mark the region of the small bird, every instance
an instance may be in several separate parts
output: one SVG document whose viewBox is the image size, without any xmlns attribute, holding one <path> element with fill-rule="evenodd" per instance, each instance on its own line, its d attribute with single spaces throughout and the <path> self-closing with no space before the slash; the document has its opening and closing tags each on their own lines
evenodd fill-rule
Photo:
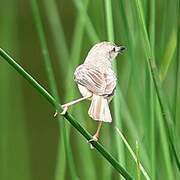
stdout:
<svg viewBox="0 0 180 180">
<path fill-rule="evenodd" d="M 74 73 L 74 79 L 77 84 L 78 88 L 80 92 L 83 97 L 63 105 L 62 104 L 63 112 L 60 114 L 63 115 L 67 112 L 68 108 L 74 104 L 79 103 L 79 102 L 87 99 L 91 100 L 91 104 L 88 113 L 91 118 L 99 122 L 97 130 L 93 137 L 91 141 L 98 141 L 99 137 L 99 133 L 102 125 L 102 122 L 106 122 L 110 123 L 112 122 L 112 118 L 109 107 L 109 103 L 112 99 L 116 86 L 117 80 L 116 75 L 112 69 L 112 62 L 115 57 L 120 53 L 120 54 L 127 48 L 124 46 L 118 46 L 113 43 L 104 41 L 106 42 L 101 42 L 94 45 L 90 50 L 83 64 L 79 65 L 76 69 Z"/>
</svg>

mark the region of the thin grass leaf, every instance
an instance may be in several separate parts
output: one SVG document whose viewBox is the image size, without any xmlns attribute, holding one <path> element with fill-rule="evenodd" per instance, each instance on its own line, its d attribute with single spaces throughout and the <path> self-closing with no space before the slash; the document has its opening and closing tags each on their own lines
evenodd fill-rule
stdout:
<svg viewBox="0 0 180 180">
<path fill-rule="evenodd" d="M 139 158 L 139 148 L 138 141 L 136 141 L 136 157 L 137 163 L 136 161 L 137 166 L 136 164 L 137 168 L 137 180 L 141 180 L 141 172 L 140 171 L 141 167 L 140 169 L 141 166 Z"/>
<path fill-rule="evenodd" d="M 137 12 L 141 26 L 143 35 L 144 39 L 143 37 L 145 44 L 144 42 L 146 53 L 147 58 L 151 58 L 153 57 L 152 55 L 152 51 L 148 35 L 144 19 L 144 15 L 141 2 L 139 1 L 141 0 L 135 0 L 135 4 L 137 9 Z"/>
<path fill-rule="evenodd" d="M 119 128 L 116 127 L 116 130 L 117 132 L 120 136 L 126 147 L 133 158 L 136 164 L 139 164 L 139 167 L 142 173 L 147 180 L 150 180 L 150 178 L 148 174 L 145 169 L 139 161 L 139 158 L 138 160 L 137 156 L 133 151 L 128 142 L 124 136 L 119 129 Z"/>
<path fill-rule="evenodd" d="M 170 35 L 169 40 L 166 46 L 164 51 L 165 51 L 162 63 L 161 64 L 159 71 L 160 81 L 163 82 L 167 74 L 170 64 L 172 63 L 173 57 L 175 53 L 177 43 L 177 39 L 176 32 L 174 31 L 172 31 L 171 36 Z"/>
<path fill-rule="evenodd" d="M 151 77 L 149 77 L 149 72 L 147 71 L 148 75 L 147 73 L 149 84 L 149 90 L 148 92 L 150 97 L 149 99 L 150 117 L 151 125 L 150 123 L 151 131 L 150 139 L 151 145 L 151 176 L 152 180 L 155 180 L 156 178 L 156 146 L 155 135 L 156 131 L 155 126 L 155 98 L 156 100 L 155 93 L 153 83 L 151 79 Z M 155 8 L 155 0 L 151 0 L 150 3 L 150 15 L 149 20 L 150 18 L 149 27 L 149 38 L 150 44 L 152 51 L 152 55 L 154 59 L 155 57 L 155 17 L 156 13 Z"/>
<path fill-rule="evenodd" d="M 124 119 L 123 123 L 127 126 L 128 130 L 132 133 L 133 137 L 134 137 L 140 142 L 139 134 L 137 126 L 135 123 L 133 118 L 131 114 L 127 104 L 123 96 L 122 97 L 122 92 L 120 91 L 119 90 L 120 102 L 122 110 L 122 119 Z M 149 162 L 148 154 L 147 153 L 145 149 L 145 146 L 141 143 L 140 144 L 140 145 L 142 148 L 142 156 L 144 161 L 142 162 L 146 163 L 144 162 Z M 148 168 L 148 164 L 144 164 L 147 166 Z"/>
<path fill-rule="evenodd" d="M 157 110 L 156 108 L 157 118 L 159 119 L 158 123 L 159 121 L 160 131 L 159 129 L 160 133 L 162 150 L 164 157 L 164 163 L 166 168 L 167 174 L 168 179 L 174 179 L 173 171 L 172 168 L 172 164 L 170 154 L 171 156 L 170 151 L 170 149 L 169 148 L 167 138 L 168 140 L 166 132 L 165 127 L 162 116 L 161 117 L 161 112 L 160 107 L 158 103 L 158 99 L 157 101 Z"/>
</svg>

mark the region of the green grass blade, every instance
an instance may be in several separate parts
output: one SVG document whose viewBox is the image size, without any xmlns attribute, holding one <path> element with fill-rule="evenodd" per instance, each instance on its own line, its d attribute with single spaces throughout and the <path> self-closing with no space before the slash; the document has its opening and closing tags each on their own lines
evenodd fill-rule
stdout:
<svg viewBox="0 0 180 180">
<path fill-rule="evenodd" d="M 33 178 L 32 172 L 30 168 L 31 161 L 29 147 L 29 139 L 27 125 L 27 121 L 25 111 L 23 95 L 22 90 L 22 85 L 18 76 L 16 76 L 12 70 L 8 68 L 4 62 L 0 62 L 0 179 L 5 180 L 13 179 L 24 180 L 32 180 Z M 19 53 L 18 28 L 17 23 L 18 7 L 17 1 L 8 1 L 1 2 L 0 11 L 0 21 L 1 27 L 0 40 L 1 44 L 12 52 L 16 52 L 15 53 L 17 57 Z M 7 7 L 9 11 L 7 16 Z M 11 4 L 11 6 L 8 5 Z"/>
<path fill-rule="evenodd" d="M 53 96 L 52 96 L 31 76 L 18 64 L 2 49 L 0 47 L 0 56 L 6 61 L 15 69 L 19 72 L 19 74 L 23 76 L 40 94 L 44 97 L 55 107 L 57 107 L 58 102 L 57 102 Z M 129 173 L 123 168 L 111 154 L 105 150 L 103 146 L 98 142 L 92 142 L 93 145 L 98 151 L 121 175 L 126 179 L 133 179 Z M 92 137 L 88 132 L 88 131 L 81 126 L 75 119 L 73 116 L 68 113 L 67 112 L 64 116 L 73 127 L 80 133 L 89 141 Z"/>
<path fill-rule="evenodd" d="M 156 149 L 155 135 L 156 131 L 155 126 L 155 93 L 153 83 L 151 79 L 151 77 L 149 77 L 149 73 L 147 69 L 147 74 L 149 86 L 149 90 L 148 92 L 150 97 L 149 98 L 150 116 L 151 125 L 150 123 L 151 131 L 150 139 L 151 145 L 151 176 L 152 180 L 155 180 L 156 178 Z M 150 22 L 149 25 L 149 39 L 153 57 L 155 58 L 155 19 L 156 15 L 155 6 L 155 0 L 151 0 L 150 3 L 150 10 L 149 17 Z"/>
<path fill-rule="evenodd" d="M 69 62 L 72 64 L 69 64 L 68 72 L 67 77 L 67 81 L 65 82 L 66 86 L 65 88 L 65 92 L 67 92 L 65 99 L 66 101 L 79 97 L 79 93 L 76 92 L 76 88 L 72 88 L 72 84 L 68 82 L 72 79 L 75 67 L 82 62 L 81 52 L 83 48 L 84 44 L 84 36 L 86 28 L 86 19 L 84 16 L 82 11 L 78 11 L 77 18 L 76 18 L 72 41 L 71 46 L 70 58 Z M 88 148 L 82 143 L 80 138 L 78 138 L 79 136 L 73 138 L 73 141 L 76 141 L 77 152 L 81 152 L 82 154 L 86 154 L 86 159 L 80 155 L 78 159 L 78 165 L 80 162 L 84 168 L 83 173 L 82 170 L 80 174 L 80 178 L 89 180 L 92 179 L 97 179 L 97 173 L 95 164 L 93 159 L 93 155 L 91 151 L 86 149 Z M 81 112 L 84 112 L 84 104 L 79 104 L 79 107 L 72 111 L 77 114 L 78 114 L 78 119 L 85 124 L 87 124 L 87 112 L 83 113 Z M 84 11 L 87 11 L 89 6 L 89 0 L 86 0 L 82 2 L 82 3 Z M 92 39 L 91 35 L 89 38 Z M 90 40 L 93 41 L 93 40 L 94 39 Z"/>
<path fill-rule="evenodd" d="M 106 180 L 125 179 L 120 173 L 122 169 L 114 170 L 114 162 L 109 163 L 110 159 L 108 155 L 104 154 L 100 148 L 100 154 L 97 149 L 91 150 L 87 141 L 86 132 L 91 136 L 97 128 L 97 123 L 88 116 L 88 109 L 91 102 L 85 101 L 69 108 L 67 118 L 60 116 L 54 119 L 52 114 L 58 106 L 61 112 L 60 105 L 82 96 L 81 95 L 76 84 L 73 80 L 73 73 L 76 67 L 83 62 L 90 48 L 96 43 L 102 41 L 112 41 L 117 44 L 125 45 L 128 49 L 123 54 L 118 56 L 112 65 L 117 74 L 118 84 L 110 107 L 112 111 L 113 124 L 104 123 L 101 132 L 99 143 L 105 146 L 105 151 L 115 159 L 127 173 L 136 179 L 179 179 L 180 175 L 180 62 L 180 0 L 169 1 L 165 0 L 135 0 L 131 1 L 121 0 L 100 0 L 96 1 L 84 0 L 74 0 L 70 1 L 62 0 L 54 0 L 36 1 L 39 7 L 40 22 L 37 26 L 42 26 L 46 46 L 41 45 L 31 6 L 31 1 L 18 1 L 2 0 L 0 7 L 0 39 L 1 45 L 0 53 L 6 60 L 0 56 L 0 180 L 19 180 L 44 179 L 60 180 L 69 179 L 96 180 L 101 179 Z M 116 127 L 123 132 L 125 139 L 136 156 L 137 162 L 132 157 L 125 143 L 117 132 Z M 140 165 L 141 162 L 149 178 L 146 178 L 142 173 Z M 54 79 L 55 88 L 56 93 L 52 92 L 52 80 L 50 76 Z M 13 54 L 14 58 L 9 61 L 7 55 Z M 51 62 L 45 65 L 44 56 Z M 135 140 L 138 140 L 138 147 L 135 147 Z M 30 68 L 30 72 L 23 71 L 28 67 Z M 45 84 L 45 89 L 41 87 L 41 82 Z M 34 78 L 30 74 L 39 79 L 38 83 Z M 23 76 L 27 79 L 29 83 L 25 82 Z M 47 69 L 50 64 L 50 71 Z"/>
<path fill-rule="evenodd" d="M 64 28 L 63 30 L 62 22 L 61 18 L 58 12 L 57 5 L 55 1 L 56 0 L 46 0 L 48 1 L 43 1 L 43 2 L 45 9 L 46 15 L 51 33 L 53 40 L 53 42 L 52 42 L 54 45 L 56 54 L 57 54 L 59 61 L 59 68 L 62 72 L 66 69 L 68 62 L 67 64 L 69 57 L 69 51 L 66 38 L 65 37 Z"/>
<path fill-rule="evenodd" d="M 159 71 L 160 81 L 163 82 L 165 78 L 169 68 L 170 64 L 172 63 L 173 57 L 175 53 L 177 42 L 177 36 L 175 31 L 172 31 L 170 38 L 169 36 L 169 41 L 167 42 L 170 42 L 166 45 L 165 50 L 165 51 L 162 63 L 161 64 Z"/>
<path fill-rule="evenodd" d="M 156 65 L 155 64 L 154 60 L 150 59 L 149 61 L 152 75 L 153 77 L 154 84 L 156 89 L 158 99 L 160 106 L 161 112 L 163 116 L 165 126 L 167 133 L 168 139 L 169 137 L 169 141 L 171 148 L 171 149 L 175 158 L 178 169 L 180 170 L 180 165 L 179 158 L 177 152 L 177 150 L 174 143 L 174 136 L 173 132 L 174 128 L 173 127 L 173 123 L 172 119 L 171 114 L 165 101 L 165 99 L 163 93 L 161 89 L 160 82 L 158 74 Z"/>
<path fill-rule="evenodd" d="M 76 25 L 74 29 L 74 33 L 73 38 L 71 49 L 70 58 L 70 63 L 67 75 L 66 83 L 64 84 L 67 84 L 66 89 L 66 91 L 71 88 L 71 84 L 69 83 L 69 79 L 72 79 L 75 67 L 80 63 L 80 55 L 82 47 L 83 42 L 83 38 L 86 22 L 86 17 L 84 17 L 84 12 L 87 8 L 89 1 L 85 1 L 84 6 L 83 3 L 80 1 L 79 0 L 80 6 L 83 6 L 83 11 L 79 10 L 78 16 L 76 21 Z M 68 93 L 68 95 L 70 99 L 74 98 L 74 88 L 72 92 L 73 93 Z M 77 6 L 77 2 L 75 1 L 74 2 Z M 94 29 L 93 25 L 92 28 Z M 93 39 L 91 36 L 90 37 Z M 96 34 L 95 36 L 97 36 Z"/>
<path fill-rule="evenodd" d="M 111 42 L 114 42 L 114 31 L 113 22 L 112 11 L 112 7 L 111 0 L 105 0 L 105 10 L 106 20 L 107 36 L 107 40 Z M 117 136 L 115 136 L 117 147 L 118 159 L 120 159 L 122 164 L 124 164 L 124 154 L 121 154 L 121 160 L 119 154 L 120 152 L 123 153 L 122 149 L 119 142 L 117 140 Z M 119 109 L 119 106 L 115 106 L 120 104 L 115 104 L 119 102 L 116 97 L 116 99 L 114 97 L 113 103 L 115 110 L 114 108 L 115 114 L 114 112 L 116 120 L 115 122 L 119 120 L 118 116 L 119 117 L 120 117 L 119 115 L 119 111 L 116 109 Z M 110 176 L 111 172 L 109 172 L 111 171 L 107 172 L 106 176 Z M 116 67 L 116 63 L 114 66 L 115 71 L 117 70 Z M 115 96 L 117 95 L 117 91 L 116 90 Z M 116 101 L 115 103 L 115 99 Z"/>
<path fill-rule="evenodd" d="M 74 4 L 75 4 L 78 11 L 84 16 L 81 17 L 84 17 L 86 21 L 85 25 L 87 33 L 88 33 L 91 38 L 89 39 L 91 39 L 93 43 L 95 43 L 99 41 L 99 38 L 93 25 L 91 21 L 84 8 L 84 6 L 82 2 L 82 0 L 73 0 Z"/>
<path fill-rule="evenodd" d="M 167 136 L 165 127 L 162 116 L 161 115 L 161 110 L 157 99 L 157 110 L 156 108 L 157 118 L 160 120 L 158 121 L 159 125 L 161 141 L 162 150 L 164 158 L 164 162 L 167 173 L 168 179 L 174 179 L 172 167 L 172 164 L 170 156 L 170 151 L 167 139 L 168 139 Z"/>
<path fill-rule="evenodd" d="M 39 39 L 41 47 L 41 49 L 44 61 L 46 71 L 48 79 L 49 84 L 53 95 L 54 96 L 57 98 L 58 98 L 58 94 L 56 85 L 55 80 L 53 73 L 51 61 L 50 56 L 48 49 L 47 44 L 45 37 L 44 29 L 42 23 L 41 19 L 38 5 L 36 0 L 31 0 L 32 11 L 34 18 L 36 27 L 38 34 Z"/>
<path fill-rule="evenodd" d="M 53 43 L 55 48 L 55 52 L 57 55 L 58 61 L 59 67 L 58 65 L 59 73 L 59 77 L 63 77 L 63 80 L 68 81 L 69 77 L 68 75 L 64 76 L 65 72 L 67 75 L 66 68 L 66 67 L 70 67 L 68 69 L 72 71 L 72 64 L 69 56 L 69 51 L 64 31 L 60 14 L 58 13 L 57 4 L 54 0 L 50 0 L 52 1 L 43 1 L 49 24 L 49 27 L 52 33 Z M 56 166 L 55 179 L 64 179 L 66 174 L 66 169 L 65 171 L 66 165 L 66 157 L 67 156 L 63 155 L 66 151 L 64 148 L 65 145 L 66 149 L 68 148 L 67 144 L 70 144 L 69 139 L 70 130 L 69 126 L 64 127 L 64 123 L 63 125 L 63 129 L 61 124 L 59 124 L 60 130 L 60 139 L 58 145 L 57 163 Z M 66 96 L 69 96 L 70 91 L 64 91 L 68 93 L 64 93 L 64 97 L 63 100 L 66 100 Z M 66 140 L 64 137 L 63 139 L 64 130 L 66 127 L 66 135 L 67 133 Z M 71 170 L 75 169 L 73 163 L 72 164 L 70 168 L 73 169 Z M 73 158 L 69 158 L 69 160 L 67 161 L 69 161 Z M 72 154 L 69 156 L 72 157 Z M 64 146 L 63 143 L 63 141 L 64 142 Z"/>
<path fill-rule="evenodd" d="M 13 58 L 11 58 L 1 47 L 0 49 L 0 56 L 4 58 L 16 71 L 20 74 L 35 88 L 36 88 L 37 91 L 45 98 L 55 107 L 59 105 L 57 101 L 38 83 L 35 79 L 22 68 L 19 64 L 15 62 Z"/>
<path fill-rule="evenodd" d="M 105 0 L 105 6 L 106 18 L 107 30 L 107 34 L 108 40 L 114 42 L 114 28 L 113 24 L 112 9 L 112 5 L 111 0 Z"/>
<path fill-rule="evenodd" d="M 152 58 L 152 51 L 148 35 L 144 19 L 144 15 L 141 2 L 139 1 L 141 0 L 135 0 L 135 3 L 137 10 L 138 15 L 142 30 L 141 31 L 143 34 L 144 40 L 145 44 L 144 42 L 146 53 L 147 58 Z"/>
<path fill-rule="evenodd" d="M 140 170 L 142 165 L 140 164 L 139 155 L 139 148 L 138 141 L 136 141 L 136 159 L 137 163 L 136 161 L 137 171 L 137 180 L 141 180 L 141 174 Z"/>
<path fill-rule="evenodd" d="M 135 0 L 136 4 L 137 11 L 139 18 L 140 24 L 141 22 L 142 31 L 145 43 L 146 55 L 148 63 L 148 67 L 150 68 L 153 79 L 153 81 L 158 99 L 161 107 L 161 113 L 163 117 L 166 129 L 167 137 L 169 138 L 169 142 L 173 152 L 172 153 L 176 160 L 176 163 L 179 170 L 180 170 L 180 163 L 177 153 L 177 148 L 175 147 L 173 133 L 174 133 L 172 129 L 173 129 L 173 122 L 171 113 L 167 105 L 167 103 L 164 97 L 163 98 L 163 93 L 161 88 L 160 85 L 161 84 L 158 78 L 159 75 L 158 74 L 155 62 L 156 61 L 152 60 L 152 51 L 150 45 L 149 39 L 146 28 L 144 20 L 144 18 L 141 3 L 139 0 Z"/>
<path fill-rule="evenodd" d="M 47 44 L 43 27 L 41 19 L 39 10 L 38 5 L 36 0 L 32 0 L 32 9 L 35 20 L 35 22 L 39 38 L 41 46 L 43 57 L 45 65 L 46 71 L 48 77 L 49 85 L 50 83 L 50 88 L 54 97 L 59 101 L 59 97 L 56 85 L 53 71 L 50 56 L 48 50 Z M 67 152 L 68 156 L 67 161 L 68 159 L 68 164 L 70 171 L 69 171 L 72 178 L 77 179 L 77 175 L 71 150 L 69 144 L 67 140 L 65 128 L 62 122 L 60 125 L 60 132 L 63 138 L 65 146 L 65 151 Z M 59 117 L 58 116 L 59 122 L 59 123 L 61 122 L 61 118 Z M 57 152 L 60 153 L 62 152 Z M 58 107 L 57 108 L 58 110 Z"/>
<path fill-rule="evenodd" d="M 119 128 L 116 127 L 116 130 L 117 132 L 120 136 L 126 147 L 133 158 L 136 164 L 140 163 L 139 164 L 140 170 L 141 170 L 144 176 L 147 180 L 150 180 L 150 178 L 148 174 L 145 169 L 139 161 L 138 163 L 138 159 L 135 153 L 134 152 L 126 139 L 119 129 Z"/>
<path fill-rule="evenodd" d="M 175 116 L 174 114 L 175 120 L 175 124 L 177 124 L 178 116 L 178 99 L 180 92 L 179 94 L 180 84 L 180 25 L 179 21 L 180 17 L 180 1 L 178 0 L 177 1 L 177 45 L 176 52 L 177 50 L 176 65 L 176 83 L 177 81 L 176 85 L 175 100 L 175 108 L 174 106 L 175 112 Z"/>
<path fill-rule="evenodd" d="M 112 7 L 112 1 L 110 0 L 105 0 L 105 9 L 106 19 L 107 33 L 107 37 L 108 41 L 114 42 L 115 41 L 114 32 L 113 16 Z M 113 100 L 114 115 L 115 119 L 115 126 L 122 128 L 122 124 L 120 112 L 121 106 L 119 98 L 120 90 L 121 92 L 120 87 L 118 82 L 116 90 L 115 97 Z M 124 166 L 125 163 L 125 157 L 123 144 L 119 141 L 117 136 L 115 133 L 115 139 L 117 147 L 117 151 L 118 157 L 121 161 Z M 117 75 L 118 72 L 116 60 L 113 65 L 115 66 L 113 66 Z"/>
<path fill-rule="evenodd" d="M 137 17 L 133 14 L 133 10 L 131 8 L 135 7 L 132 4 L 125 1 L 123 1 L 119 4 L 120 8 L 120 12 L 122 13 L 123 21 L 124 19 L 123 24 L 120 30 L 122 31 L 123 26 L 125 30 L 124 35 L 127 39 L 127 54 L 129 62 L 130 70 L 130 80 L 129 85 L 134 84 L 131 86 L 133 86 L 132 90 L 133 90 L 132 94 L 135 92 L 139 92 L 139 89 L 136 82 L 140 79 L 139 70 L 140 66 L 137 66 L 137 56 L 136 52 L 139 48 L 136 49 L 137 44 L 136 41 L 137 34 L 135 26 L 136 22 L 133 21 L 135 21 L 134 17 Z M 148 170 L 149 168 L 149 159 L 146 147 L 144 143 L 142 142 L 141 137 L 142 136 L 138 128 L 139 124 L 138 125 L 136 121 L 137 117 L 133 116 L 133 114 L 128 106 L 130 106 L 128 105 L 135 102 L 132 100 L 126 100 L 124 99 L 128 97 L 122 97 L 122 93 L 121 91 L 117 94 L 119 94 L 122 114 L 123 124 L 125 124 L 128 129 L 128 132 L 140 142 L 140 145 L 142 153 L 141 154 L 143 163 Z M 147 114 L 143 112 L 141 100 L 139 97 L 137 100 L 140 104 L 132 108 L 137 112 L 138 107 L 142 108 L 141 109 L 141 114 L 145 114 L 144 118 L 143 116 L 143 122 L 145 118 L 146 120 Z M 144 129 L 146 125 L 146 122 L 140 124 L 144 125 L 143 128 Z M 141 97 L 141 94 L 136 96 Z M 122 76 L 121 74 L 118 76 Z M 125 96 L 129 96 L 128 94 Z M 127 76 L 126 74 L 125 77 Z"/>
</svg>

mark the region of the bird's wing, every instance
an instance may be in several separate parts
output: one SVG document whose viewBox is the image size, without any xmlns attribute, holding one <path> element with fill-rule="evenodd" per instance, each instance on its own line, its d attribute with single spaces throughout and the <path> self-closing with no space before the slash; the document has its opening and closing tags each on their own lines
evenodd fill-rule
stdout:
<svg viewBox="0 0 180 180">
<path fill-rule="evenodd" d="M 77 83 L 83 85 L 81 86 L 85 86 L 87 89 L 95 94 L 99 95 L 108 96 L 112 94 L 113 94 L 114 89 L 116 85 L 116 78 L 114 78 L 114 73 L 111 72 L 106 74 L 101 73 L 100 71 L 96 69 L 91 67 L 92 68 L 82 65 L 80 65 L 76 70 L 74 74 L 74 78 Z"/>
<path fill-rule="evenodd" d="M 107 69 L 109 70 L 105 73 L 106 86 L 105 90 L 104 95 L 109 96 L 113 95 L 114 93 L 114 91 L 116 87 L 116 83 L 117 79 L 115 74 L 111 69 Z"/>
<path fill-rule="evenodd" d="M 74 78 L 77 83 L 85 87 L 90 91 L 94 93 L 94 94 L 101 95 L 104 93 L 106 85 L 106 82 L 103 74 L 99 71 L 94 68 L 90 68 L 86 66 L 82 65 L 81 65 L 75 69 Z"/>
</svg>

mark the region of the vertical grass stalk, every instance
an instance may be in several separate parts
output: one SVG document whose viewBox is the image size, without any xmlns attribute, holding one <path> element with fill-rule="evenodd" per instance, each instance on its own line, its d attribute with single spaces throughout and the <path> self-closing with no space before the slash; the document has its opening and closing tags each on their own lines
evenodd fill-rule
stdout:
<svg viewBox="0 0 180 180">
<path fill-rule="evenodd" d="M 22 90 L 23 90 L 21 82 L 18 76 L 15 75 L 12 69 L 8 68 L 5 63 L 1 61 L 0 64 L 0 179 L 5 180 L 13 179 L 24 180 L 33 180 L 33 175 L 30 168 L 31 162 L 30 154 L 29 149 L 29 141 L 27 125 L 27 120 L 25 116 L 25 109 L 23 95 Z M 0 33 L 0 40 L 1 44 L 12 52 L 15 52 L 17 57 L 19 54 L 19 48 L 18 29 L 17 22 L 19 22 L 18 13 L 18 4 L 16 0 L 13 1 L 8 0 L 1 2 L 0 11 L 0 24 L 1 28 Z M 8 8 L 8 14 L 6 13 Z"/>
<path fill-rule="evenodd" d="M 38 5 L 36 0 L 33 0 L 31 1 L 32 5 L 32 9 L 35 20 L 35 22 L 39 38 L 42 52 L 45 65 L 45 67 L 49 83 L 50 87 L 51 90 L 53 95 L 57 100 L 59 103 L 59 97 L 56 85 L 54 76 L 50 57 L 48 49 L 44 31 L 43 26 L 41 19 L 39 10 Z M 67 143 L 66 137 L 66 133 L 65 129 L 64 122 L 62 122 L 62 118 L 58 117 L 59 123 L 61 122 L 60 127 L 60 131 L 61 135 L 63 138 L 65 146 L 65 152 L 68 152 L 68 156 L 67 161 L 68 159 L 68 164 L 70 171 L 71 177 L 75 179 L 78 179 L 76 173 L 74 162 L 70 146 L 69 147 L 69 143 Z M 55 108 L 58 109 L 59 109 L 59 107 Z M 59 151 L 58 153 L 60 153 Z"/>
<path fill-rule="evenodd" d="M 156 92 L 160 106 L 161 110 L 161 114 L 163 118 L 165 124 L 165 128 L 169 142 L 172 152 L 172 154 L 174 157 L 175 158 L 178 169 L 180 170 L 180 166 L 179 159 L 177 152 L 177 148 L 175 146 L 173 134 L 174 133 L 173 128 L 173 123 L 171 113 L 167 105 L 167 103 L 163 95 L 162 89 L 160 88 L 161 84 L 158 78 L 159 77 L 155 62 L 152 58 L 152 52 L 148 36 L 146 28 L 144 21 L 143 13 L 141 4 L 139 0 L 135 0 L 136 4 L 137 11 L 139 18 L 145 43 L 146 54 L 148 63 L 148 67 L 150 68 L 150 73 L 151 73 L 153 78 L 153 82 L 155 87 Z"/>
<path fill-rule="evenodd" d="M 156 134 L 155 127 L 155 112 L 154 112 L 156 104 L 155 97 L 154 87 L 153 84 L 152 77 L 150 74 L 149 83 L 149 91 L 148 91 L 150 95 L 150 103 L 149 101 L 150 112 L 151 132 L 150 138 L 151 146 L 151 176 L 152 180 L 155 180 L 156 178 L 156 158 L 155 153 L 156 151 L 155 146 L 156 148 L 155 141 L 155 132 Z M 150 3 L 149 28 L 149 38 L 150 44 L 152 51 L 152 55 L 155 60 L 155 16 L 156 18 L 155 13 L 156 13 L 155 8 L 155 0 L 152 0 L 148 3 Z M 148 73 L 149 75 L 149 72 Z"/>
<path fill-rule="evenodd" d="M 113 18 L 112 7 L 112 1 L 110 0 L 105 0 L 105 7 L 106 21 L 107 33 L 107 37 L 109 41 L 113 42 L 115 41 L 114 30 Z M 121 106 L 119 98 L 120 90 L 121 92 L 120 87 L 118 82 L 117 85 L 115 96 L 117 96 L 113 99 L 113 103 L 115 122 L 115 126 L 122 128 L 122 125 L 120 112 Z M 123 144 L 118 141 L 118 138 L 116 134 L 115 133 L 115 137 L 118 153 L 117 151 L 119 160 L 120 158 L 121 157 L 121 161 L 125 166 L 125 157 Z M 117 75 L 118 72 L 117 65 L 117 64 L 118 63 L 114 62 L 114 69 Z M 120 155 L 121 153 L 121 156 Z"/>
<path fill-rule="evenodd" d="M 137 140 L 136 142 L 136 155 L 137 159 L 136 157 L 137 163 L 136 161 L 137 171 L 137 180 L 141 180 L 141 175 L 140 166 L 139 153 L 139 145 Z"/>
</svg>

